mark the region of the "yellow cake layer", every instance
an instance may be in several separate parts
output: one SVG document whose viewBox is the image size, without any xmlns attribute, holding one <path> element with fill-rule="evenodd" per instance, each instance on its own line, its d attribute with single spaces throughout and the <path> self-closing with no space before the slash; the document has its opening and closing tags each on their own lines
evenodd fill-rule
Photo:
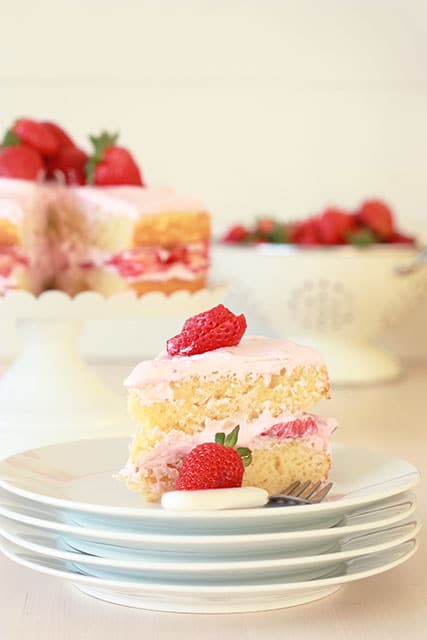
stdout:
<svg viewBox="0 0 427 640">
<path fill-rule="evenodd" d="M 163 438 L 164 434 L 174 429 L 178 429 L 188 434 L 203 431 L 206 420 L 224 420 L 234 416 L 244 416 L 249 420 L 255 420 L 267 409 L 274 417 L 280 414 L 284 407 L 292 413 L 304 411 L 322 399 L 328 397 L 329 381 L 327 370 L 325 366 L 306 366 L 293 368 L 288 374 L 285 369 L 279 374 L 273 374 L 270 380 L 254 375 L 241 379 L 233 373 L 205 378 L 194 376 L 178 381 L 169 383 L 173 400 L 144 404 L 135 390 L 130 390 L 128 402 L 129 411 L 139 428 L 131 450 L 131 459 Z M 150 385 L 146 385 L 144 392 L 150 395 Z"/>
<path fill-rule="evenodd" d="M 254 486 L 264 488 L 270 495 L 281 492 L 295 480 L 316 482 L 327 478 L 331 464 L 331 459 L 328 453 L 312 448 L 304 439 L 284 442 L 277 438 L 268 438 L 269 442 L 268 446 L 259 448 L 252 448 L 252 462 L 245 470 L 243 480 L 243 486 Z M 169 466 L 168 474 L 163 476 L 159 481 L 149 469 L 145 476 L 138 477 L 130 476 L 126 479 L 129 488 L 142 495 L 145 500 L 155 502 L 159 501 L 164 492 L 174 490 L 181 463 L 182 462 Z M 263 439 L 258 437 L 258 443 Z"/>
<path fill-rule="evenodd" d="M 331 464 L 331 459 L 328 453 L 314 448 L 301 438 L 289 442 L 282 442 L 278 439 L 271 439 L 273 443 L 267 448 L 252 448 L 252 462 L 245 470 L 243 481 L 243 486 L 256 486 L 265 489 L 270 495 L 281 492 L 293 482 L 298 480 L 302 482 L 309 481 L 316 482 L 327 478 Z"/>
<path fill-rule="evenodd" d="M 1 210 L 0 213 L 0 247 L 11 247 L 15 245 L 19 244 L 20 238 L 19 230 L 17 225 L 10 220 L 1 218 Z"/>
<path fill-rule="evenodd" d="M 210 217 L 208 213 L 204 212 L 167 212 L 159 214 L 143 216 L 135 223 L 133 234 L 133 243 L 134 247 L 156 245 L 160 245 L 168 248 L 178 244 L 200 242 L 208 241 L 210 237 Z"/>
</svg>

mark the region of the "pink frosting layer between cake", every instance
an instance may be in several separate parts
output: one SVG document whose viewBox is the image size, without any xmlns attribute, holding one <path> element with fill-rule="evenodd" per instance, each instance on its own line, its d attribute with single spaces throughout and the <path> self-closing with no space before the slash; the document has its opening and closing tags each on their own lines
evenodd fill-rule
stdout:
<svg viewBox="0 0 427 640">
<path fill-rule="evenodd" d="M 160 282 L 175 278 L 187 281 L 195 280 L 207 272 L 209 265 L 209 245 L 205 242 L 197 242 L 193 243 L 183 243 L 177 247 L 168 249 L 161 246 L 138 247 L 132 250 L 115 253 L 107 252 L 97 247 L 90 247 L 84 257 L 84 261 L 80 266 L 85 269 L 102 268 L 117 274 L 129 282 L 148 281 L 156 281 Z M 182 255 L 175 255 L 178 250 Z"/>
<path fill-rule="evenodd" d="M 248 375 L 256 375 L 269 376 L 280 373 L 284 368 L 288 372 L 299 366 L 323 366 L 323 360 L 317 352 L 307 347 L 301 346 L 287 340 L 279 340 L 262 337 L 249 336 L 242 339 L 238 346 L 218 349 L 201 354 L 190 356 L 182 356 L 170 357 L 165 350 L 155 359 L 139 363 L 124 382 L 126 387 L 141 390 L 141 400 L 149 402 L 172 397 L 169 382 L 180 380 L 186 377 L 233 373 L 242 378 Z M 146 385 L 153 387 L 149 390 L 143 390 Z"/>
</svg>

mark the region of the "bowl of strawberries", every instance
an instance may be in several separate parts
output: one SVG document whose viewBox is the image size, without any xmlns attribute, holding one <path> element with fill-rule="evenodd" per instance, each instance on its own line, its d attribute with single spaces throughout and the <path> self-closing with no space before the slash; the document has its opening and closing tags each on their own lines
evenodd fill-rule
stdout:
<svg viewBox="0 0 427 640">
<path fill-rule="evenodd" d="M 401 372 L 400 364 L 393 355 L 378 347 L 376 341 L 385 331 L 401 322 L 427 292 L 427 268 L 423 268 L 419 240 L 397 229 L 394 212 L 386 203 L 379 200 L 366 200 L 353 213 L 337 208 L 328 208 L 319 214 L 297 222 L 283 222 L 271 217 L 262 217 L 251 226 L 233 225 L 213 249 L 214 267 L 219 275 L 227 276 L 233 283 L 233 304 L 240 307 L 268 332 L 319 349 L 325 356 L 332 379 L 335 383 L 352 384 L 386 381 L 397 377 Z"/>
</svg>

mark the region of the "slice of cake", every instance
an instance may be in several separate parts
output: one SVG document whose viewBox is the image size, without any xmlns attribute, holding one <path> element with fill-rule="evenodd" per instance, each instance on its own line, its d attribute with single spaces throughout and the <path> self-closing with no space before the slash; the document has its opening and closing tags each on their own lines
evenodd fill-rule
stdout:
<svg viewBox="0 0 427 640">
<path fill-rule="evenodd" d="M 336 420 L 323 418 L 305 412 L 320 400 L 328 397 L 329 383 L 327 370 L 319 354 L 312 350 L 284 340 L 276 340 L 260 337 L 242 337 L 246 326 L 244 316 L 236 316 L 220 304 L 211 310 L 186 321 L 182 333 L 167 342 L 167 349 L 154 360 L 141 362 L 125 381 L 129 394 L 129 410 L 139 427 L 131 445 L 129 459 L 121 474 L 129 486 L 150 501 L 158 501 L 164 492 L 174 490 L 183 460 L 192 449 L 200 443 L 213 442 L 217 433 L 229 434 L 239 426 L 238 446 L 251 449 L 252 461 L 245 469 L 242 484 L 264 488 L 271 494 L 279 492 L 296 479 L 316 481 L 326 479 L 330 468 L 329 437 L 336 427 Z"/>
<path fill-rule="evenodd" d="M 72 294 L 85 289 L 93 290 L 105 295 L 128 289 L 134 290 L 139 296 L 152 291 L 160 291 L 166 294 L 182 289 L 194 291 L 205 287 L 209 264 L 210 218 L 202 201 L 177 195 L 174 190 L 166 188 L 147 188 L 135 186 L 99 187 L 85 186 L 72 189 L 62 193 L 56 204 L 55 213 L 56 245 L 59 249 L 57 262 L 67 266 L 57 270 L 56 285 Z"/>
<path fill-rule="evenodd" d="M 48 191 L 36 183 L 24 180 L 0 178 L 0 296 L 10 290 L 19 289 L 27 290 L 37 294 L 51 285 L 52 265 L 48 235 L 48 221 L 50 200 Z"/>
</svg>

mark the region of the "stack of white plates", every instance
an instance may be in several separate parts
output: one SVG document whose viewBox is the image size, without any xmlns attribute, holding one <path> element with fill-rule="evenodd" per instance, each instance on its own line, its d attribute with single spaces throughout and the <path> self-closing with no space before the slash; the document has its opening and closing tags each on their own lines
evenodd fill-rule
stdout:
<svg viewBox="0 0 427 640">
<path fill-rule="evenodd" d="M 28 568 L 71 581 L 80 590 L 92 596 L 120 604 L 163 611 L 217 613 L 274 609 L 309 602 L 333 593 L 342 585 L 392 569 L 411 557 L 417 549 L 417 536 L 421 526 L 417 516 L 415 498 L 411 491 L 420 478 L 417 470 L 406 461 L 381 453 L 340 445 L 333 449 L 333 493 L 319 505 L 283 506 L 221 511 L 172 512 L 144 502 L 114 478 L 127 456 L 127 439 L 106 439 L 59 444 L 18 454 L 0 463 L 0 542 L 3 553 L 12 560 Z"/>
</svg>

